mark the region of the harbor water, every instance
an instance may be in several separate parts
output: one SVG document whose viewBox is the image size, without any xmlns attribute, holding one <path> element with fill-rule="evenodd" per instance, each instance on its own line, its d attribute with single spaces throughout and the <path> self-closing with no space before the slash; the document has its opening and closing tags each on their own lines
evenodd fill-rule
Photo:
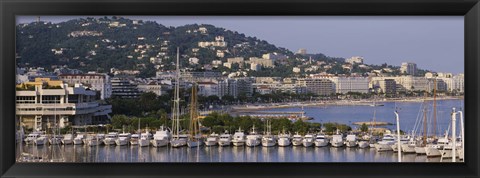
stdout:
<svg viewBox="0 0 480 178">
<path fill-rule="evenodd" d="M 276 146 L 272 147 L 239 147 L 229 146 L 223 147 L 215 146 L 209 147 L 203 146 L 194 148 L 184 147 L 179 148 L 163 147 L 156 148 L 151 146 L 147 147 L 129 146 L 108 146 L 102 145 L 91 147 L 83 145 L 50 145 L 38 146 L 19 144 L 17 146 L 17 157 L 23 152 L 38 157 L 55 160 L 60 158 L 66 162 L 182 162 L 397 162 L 397 153 L 392 151 L 378 152 L 373 148 L 349 148 L 343 147 L 339 148 L 329 147 L 310 147 L 296 146 L 280 147 Z M 374 106 L 351 106 L 325 105 L 327 106 L 304 107 L 307 116 L 314 118 L 314 122 L 324 123 L 329 122 L 336 122 L 350 125 L 355 128 L 354 122 L 372 121 Z M 413 129 L 418 117 L 422 117 L 422 102 L 384 102 L 382 106 L 376 106 L 376 121 L 395 123 L 394 109 L 399 110 L 401 130 L 408 132 Z M 437 102 L 437 135 L 442 135 L 449 126 L 451 121 L 450 114 L 453 106 L 460 110 L 463 106 L 463 100 L 442 100 Z M 443 160 L 439 157 L 428 158 L 424 155 L 408 154 L 402 154 L 402 162 L 451 162 L 451 159 Z M 291 107 L 293 108 L 269 109 L 267 111 L 300 111 L 302 107 Z M 430 103 L 428 114 L 430 124 L 433 110 Z M 386 125 L 390 129 L 394 129 L 396 125 Z"/>
</svg>

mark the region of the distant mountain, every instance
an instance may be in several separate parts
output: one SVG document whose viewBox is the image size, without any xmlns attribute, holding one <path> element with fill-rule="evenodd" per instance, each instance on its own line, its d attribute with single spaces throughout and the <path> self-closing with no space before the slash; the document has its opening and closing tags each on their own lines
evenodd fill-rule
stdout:
<svg viewBox="0 0 480 178">
<path fill-rule="evenodd" d="M 286 55 L 288 59 L 276 62 L 278 67 L 265 69 L 261 72 L 249 71 L 251 76 L 274 76 L 283 77 L 295 75 L 292 71 L 293 67 L 304 65 L 305 60 L 318 61 L 324 61 L 328 64 L 332 63 L 334 69 L 324 70 L 319 69 L 319 72 L 341 73 L 345 72 L 339 65 L 344 64 L 344 58 L 334 58 L 319 54 L 314 54 L 307 56 L 300 56 L 284 48 L 278 47 L 263 40 L 230 30 L 205 24 L 193 24 L 176 27 L 169 27 L 150 21 L 132 20 L 116 16 L 112 17 L 77 19 L 55 24 L 48 22 L 36 22 L 17 25 L 17 41 L 16 46 L 19 66 L 30 66 L 50 68 L 61 65 L 68 65 L 68 67 L 86 71 L 109 72 L 112 67 L 121 70 L 139 70 L 141 78 L 154 76 L 156 70 L 167 70 L 174 69 L 174 60 L 176 56 L 176 48 L 180 47 L 181 61 L 181 66 L 193 70 L 213 70 L 233 72 L 237 69 L 229 69 L 222 66 L 213 69 L 205 68 L 206 64 L 211 64 L 213 60 L 219 60 L 225 63 L 229 57 L 260 57 L 267 53 L 278 53 Z M 199 42 L 226 42 L 226 46 L 219 45 L 199 47 Z M 191 58 L 197 58 L 198 62 L 188 60 Z"/>
</svg>

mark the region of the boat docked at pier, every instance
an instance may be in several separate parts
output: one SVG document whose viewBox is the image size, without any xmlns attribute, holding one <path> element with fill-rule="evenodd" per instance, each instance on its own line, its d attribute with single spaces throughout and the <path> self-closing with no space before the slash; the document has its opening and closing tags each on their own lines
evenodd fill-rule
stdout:
<svg viewBox="0 0 480 178">
<path fill-rule="evenodd" d="M 290 134 L 285 132 L 285 128 L 283 131 L 283 133 L 279 134 L 278 137 L 278 145 L 283 147 L 286 146 L 290 146 L 291 144 L 291 138 Z"/>
<path fill-rule="evenodd" d="M 226 129 L 225 132 L 222 134 L 221 134 L 218 142 L 219 146 L 230 146 L 232 141 L 232 137 Z"/>
<path fill-rule="evenodd" d="M 348 147 L 356 147 L 358 145 L 357 142 L 356 135 L 352 134 L 350 134 L 346 136 L 345 146 L 346 145 Z"/>
<path fill-rule="evenodd" d="M 105 135 L 105 139 L 103 141 L 106 146 L 114 145 L 116 144 L 115 142 L 118 138 L 118 132 L 109 132 L 109 133 Z"/>
<path fill-rule="evenodd" d="M 247 146 L 252 147 L 259 146 L 261 143 L 262 135 L 258 134 L 255 130 L 255 125 L 253 125 L 252 130 L 253 131 L 248 134 L 246 138 L 247 138 L 246 143 Z"/>
<path fill-rule="evenodd" d="M 85 133 L 77 133 L 76 137 L 73 140 L 73 144 L 76 145 L 86 144 L 85 141 L 86 137 L 87 139 L 87 134 Z"/>
<path fill-rule="evenodd" d="M 292 138 L 292 145 L 295 146 L 299 146 L 303 145 L 303 139 L 302 135 L 301 135 L 297 132 Z"/>
<path fill-rule="evenodd" d="M 262 137 L 262 146 L 267 147 L 271 147 L 276 145 L 276 141 L 275 136 L 271 134 L 271 125 L 270 120 L 266 120 L 266 131 L 264 135 Z"/>
<path fill-rule="evenodd" d="M 232 142 L 234 146 L 244 146 L 246 142 L 246 137 L 243 131 L 243 129 L 242 131 L 240 127 L 235 133 L 234 133 Z"/>
<path fill-rule="evenodd" d="M 145 133 L 141 133 L 140 136 L 139 140 L 138 141 L 138 145 L 141 147 L 146 147 L 150 146 L 150 142 L 152 138 L 152 136 L 148 131 L 148 129 L 146 129 Z"/>
<path fill-rule="evenodd" d="M 153 136 L 153 140 L 151 140 L 151 144 L 155 147 L 158 147 L 167 146 L 171 137 L 171 135 L 168 129 L 164 128 L 164 126 L 161 126 L 159 130 L 157 130 Z"/>
<path fill-rule="evenodd" d="M 73 144 L 73 140 L 74 138 L 73 134 L 65 134 L 62 140 L 61 141 L 63 145 L 68 145 Z"/>
<path fill-rule="evenodd" d="M 188 136 L 179 132 L 183 129 L 181 129 L 180 120 L 180 84 L 179 53 L 179 48 L 177 47 L 176 69 L 175 77 L 174 94 L 172 113 L 172 138 L 170 142 L 171 147 L 182 147 L 187 145 L 187 142 Z"/>
<path fill-rule="evenodd" d="M 33 132 L 27 135 L 27 136 L 24 140 L 25 144 L 29 145 L 33 145 L 34 144 L 36 139 L 38 138 L 43 134 L 45 133 L 37 131 L 35 132 Z"/>
<path fill-rule="evenodd" d="M 394 136 L 390 134 L 385 134 L 382 138 L 378 143 L 374 144 L 375 149 L 379 152 L 386 151 L 393 151 L 392 146 L 392 145 L 396 144 L 396 140 Z"/>
<path fill-rule="evenodd" d="M 214 132 L 210 134 L 205 141 L 205 145 L 208 146 L 214 146 L 218 144 L 219 139 L 219 135 L 216 133 Z"/>
<path fill-rule="evenodd" d="M 340 135 L 338 129 L 337 132 L 335 135 L 333 135 L 331 140 L 330 141 L 331 146 L 336 147 L 342 147 L 344 146 L 344 142 L 343 137 L 341 134 Z"/>
<path fill-rule="evenodd" d="M 115 142 L 117 146 L 121 146 L 128 145 L 130 142 L 131 134 L 129 133 L 121 133 L 120 135 L 119 133 L 117 140 L 116 138 Z"/>
<path fill-rule="evenodd" d="M 313 146 L 315 138 L 315 135 L 313 134 L 307 133 L 304 137 L 302 141 L 303 146 L 305 147 L 309 147 Z"/>
<path fill-rule="evenodd" d="M 329 140 L 325 134 L 321 133 L 320 133 L 316 135 L 314 143 L 316 147 L 324 147 L 328 145 L 329 141 Z"/>
</svg>

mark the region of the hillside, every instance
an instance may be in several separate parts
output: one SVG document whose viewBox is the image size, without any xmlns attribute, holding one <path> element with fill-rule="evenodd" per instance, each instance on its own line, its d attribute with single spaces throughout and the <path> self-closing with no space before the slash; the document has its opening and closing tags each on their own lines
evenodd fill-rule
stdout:
<svg viewBox="0 0 480 178">
<path fill-rule="evenodd" d="M 176 27 L 167 27 L 156 22 L 132 20 L 115 16 L 111 17 L 76 19 L 56 24 L 44 22 L 37 22 L 17 25 L 17 62 L 19 66 L 43 67 L 47 69 L 61 65 L 85 71 L 110 72 L 111 67 L 121 70 L 139 70 L 141 78 L 154 76 L 156 70 L 169 70 L 174 69 L 174 60 L 176 56 L 176 47 L 180 48 L 182 66 L 189 70 L 215 70 L 223 72 L 233 72 L 240 69 L 235 68 L 229 69 L 220 65 L 211 67 L 212 61 L 217 60 L 224 62 L 231 57 L 260 57 L 264 54 L 274 52 L 286 55 L 288 58 L 276 62 L 276 68 L 264 68 L 260 71 L 248 71 L 250 76 L 276 76 L 280 77 L 293 76 L 292 70 L 294 66 L 301 66 L 307 68 L 316 65 L 318 61 L 322 61 L 326 64 L 331 64 L 332 68 L 326 69 L 321 68 L 309 73 L 322 72 L 334 73 L 338 74 L 353 72 L 365 73 L 365 70 L 353 70 L 346 71 L 340 66 L 344 64 L 344 58 L 334 58 L 321 54 L 314 54 L 307 56 L 296 55 L 292 52 L 284 48 L 278 47 L 263 40 L 234 31 L 210 25 L 193 24 Z M 218 45 L 199 47 L 199 42 L 205 42 L 213 44 L 215 42 L 225 42 L 226 46 Z M 372 66 L 371 69 L 382 68 L 379 66 Z M 195 57 L 198 61 L 188 61 Z M 305 63 L 307 59 L 311 63 Z"/>
</svg>

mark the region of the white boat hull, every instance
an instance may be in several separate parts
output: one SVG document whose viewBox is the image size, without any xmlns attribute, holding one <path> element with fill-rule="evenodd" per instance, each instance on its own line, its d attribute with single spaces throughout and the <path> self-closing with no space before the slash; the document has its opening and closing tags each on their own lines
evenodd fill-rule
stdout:
<svg viewBox="0 0 480 178">
<path fill-rule="evenodd" d="M 62 144 L 64 145 L 68 145 L 73 144 L 73 140 L 71 139 L 62 139 Z"/>
<path fill-rule="evenodd" d="M 114 139 L 106 139 L 105 138 L 104 143 L 106 146 L 115 145 L 116 144 Z"/>
<path fill-rule="evenodd" d="M 123 146 L 128 145 L 129 141 L 130 140 L 121 140 L 119 139 L 115 141 L 116 145 L 119 146 Z"/>
<path fill-rule="evenodd" d="M 401 145 L 402 151 L 404 153 L 416 153 L 415 150 L 415 146 L 406 144 L 402 144 L 404 145 Z"/>
<path fill-rule="evenodd" d="M 441 155 L 440 151 L 436 148 L 429 147 L 425 147 L 425 153 L 427 156 L 428 157 L 436 157 L 441 156 Z"/>
<path fill-rule="evenodd" d="M 303 145 L 302 140 L 294 140 L 296 139 L 292 140 L 292 145 L 295 146 L 299 146 Z"/>
<path fill-rule="evenodd" d="M 151 144 L 155 147 L 160 147 L 167 146 L 168 144 L 168 140 L 166 139 L 155 139 L 151 141 Z"/>
<path fill-rule="evenodd" d="M 259 146 L 261 143 L 261 141 L 257 139 L 247 139 L 246 144 L 246 145 L 250 147 Z"/>
<path fill-rule="evenodd" d="M 87 141 L 87 145 L 91 147 L 96 146 L 98 146 L 99 145 L 101 141 L 100 140 L 92 139 L 93 140 L 89 140 Z"/>
<path fill-rule="evenodd" d="M 245 145 L 245 141 L 244 140 L 240 140 L 236 141 L 238 140 L 233 140 L 232 142 L 234 146 L 244 146 Z"/>
<path fill-rule="evenodd" d="M 375 146 L 376 151 L 380 152 L 385 151 L 391 151 L 393 150 L 391 146 L 392 145 L 382 144 L 375 144 L 374 148 Z"/>
<path fill-rule="evenodd" d="M 331 145 L 334 147 L 340 147 L 344 146 L 344 143 L 342 142 L 337 142 L 333 141 L 335 142 L 331 142 Z"/>
<path fill-rule="evenodd" d="M 446 150 L 439 150 L 440 153 L 442 158 L 452 158 L 453 154 L 452 156 L 452 150 L 450 149 Z M 462 151 L 459 149 L 461 148 L 457 148 L 457 149 L 456 153 L 457 152 L 455 157 L 457 158 L 461 158 L 462 157 L 461 155 Z"/>
<path fill-rule="evenodd" d="M 425 147 L 415 147 L 414 150 L 415 148 L 415 153 L 418 154 L 426 154 Z"/>
<path fill-rule="evenodd" d="M 217 145 L 218 141 L 214 140 L 208 141 L 209 140 L 205 141 L 205 145 L 208 146 L 213 146 Z"/>
<path fill-rule="evenodd" d="M 142 139 L 138 140 L 138 145 L 141 147 L 146 147 L 150 146 L 150 141 L 145 139 Z"/>
<path fill-rule="evenodd" d="M 270 147 L 275 146 L 276 142 L 275 144 L 275 141 L 272 141 L 268 140 L 267 142 L 267 140 L 263 140 L 262 142 L 262 146 L 266 147 Z"/>
<path fill-rule="evenodd" d="M 361 141 L 358 143 L 358 147 L 361 148 L 365 148 L 369 147 L 369 143 L 366 141 Z"/>
<path fill-rule="evenodd" d="M 174 147 L 182 147 L 187 145 L 187 141 L 182 139 L 172 139 L 170 142 L 171 146 Z"/>
<path fill-rule="evenodd" d="M 221 146 L 230 146 L 231 145 L 231 141 L 227 141 L 221 140 L 217 143 Z"/>
<path fill-rule="evenodd" d="M 319 140 L 321 141 L 315 141 L 314 143 L 316 147 L 323 147 L 327 146 L 329 142 L 324 140 Z"/>
<path fill-rule="evenodd" d="M 311 147 L 313 144 L 313 139 L 312 141 L 308 140 L 303 140 L 302 143 L 304 147 Z"/>
<path fill-rule="evenodd" d="M 346 146 L 349 147 L 356 147 L 357 146 L 357 142 L 355 141 L 346 141 Z"/>
<path fill-rule="evenodd" d="M 74 139 L 73 142 L 74 145 L 79 145 L 84 144 L 84 140 L 80 139 Z"/>
<path fill-rule="evenodd" d="M 278 145 L 283 147 L 287 146 L 290 146 L 291 145 L 291 141 L 290 140 L 285 138 L 282 138 L 278 140 Z"/>
</svg>

